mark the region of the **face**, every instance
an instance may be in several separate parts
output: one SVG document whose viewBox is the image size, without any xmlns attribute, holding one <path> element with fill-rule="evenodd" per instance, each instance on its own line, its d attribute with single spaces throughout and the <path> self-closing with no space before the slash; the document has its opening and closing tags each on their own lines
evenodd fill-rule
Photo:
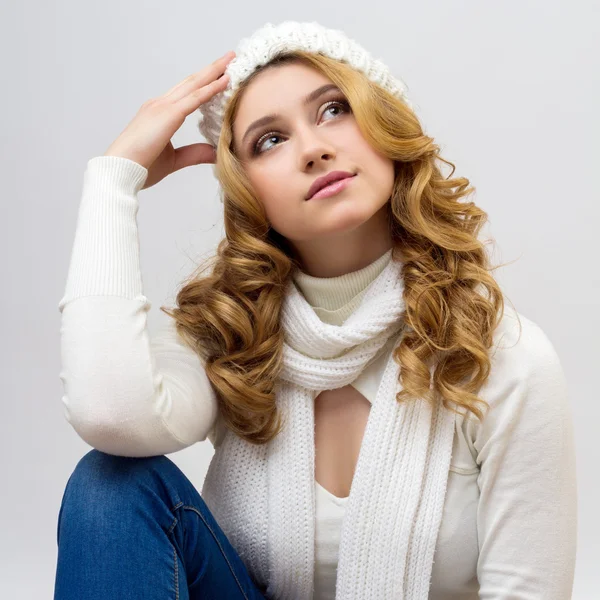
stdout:
<svg viewBox="0 0 600 600">
<path fill-rule="evenodd" d="M 259 74 L 249 85 L 241 99 L 233 126 L 234 150 L 266 211 L 271 226 L 298 248 L 318 241 L 331 251 L 327 244 L 335 240 L 355 236 L 354 244 L 365 242 L 359 238 L 368 232 L 373 235 L 373 224 L 367 225 L 376 215 L 380 216 L 391 195 L 394 181 L 394 162 L 373 149 L 363 136 L 345 98 L 337 88 L 328 89 L 304 104 L 308 95 L 331 82 L 328 78 L 303 63 L 288 64 L 269 68 Z M 311 185 L 318 178 L 336 169 L 356 174 L 341 192 L 325 198 L 306 199 Z M 280 115 L 276 120 L 253 128 L 254 122 L 274 113 Z"/>
</svg>

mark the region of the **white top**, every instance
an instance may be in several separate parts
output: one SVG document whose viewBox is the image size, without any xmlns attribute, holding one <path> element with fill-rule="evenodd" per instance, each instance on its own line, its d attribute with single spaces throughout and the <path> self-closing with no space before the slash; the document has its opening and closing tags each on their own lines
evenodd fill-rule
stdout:
<svg viewBox="0 0 600 600">
<path fill-rule="evenodd" d="M 337 568 L 342 522 L 348 497 L 340 498 L 332 494 L 317 482 L 315 480 L 316 492 L 315 554 L 314 600 L 335 600 Z"/>
<path fill-rule="evenodd" d="M 172 318 L 152 337 L 147 328 L 147 313 L 152 303 L 143 295 L 136 216 L 139 207 L 137 196 L 148 173 L 143 166 L 124 158 L 98 156 L 88 161 L 65 292 L 58 305 L 61 312 L 61 373 L 65 417 L 84 441 L 104 452 L 126 456 L 147 456 L 172 453 L 204 440 L 218 441 L 218 409 L 215 395 L 199 357 L 177 336 Z M 485 399 L 492 405 L 482 424 L 471 415 L 457 420 L 443 516 L 434 556 L 430 600 L 524 598 L 563 600 L 571 596 L 576 554 L 577 506 L 574 433 L 565 377 L 557 354 L 547 336 L 534 322 L 519 314 L 523 330 L 515 351 L 521 359 L 534 363 L 528 393 L 514 393 L 514 375 L 497 373 Z M 320 592 L 314 598 L 333 597 L 331 584 L 343 507 L 322 488 L 318 497 L 316 574 Z M 380 355 L 353 384 L 366 396 L 375 388 L 386 353 Z M 362 277 L 350 274 L 341 278 L 361 286 Z M 310 288 L 300 275 L 296 283 L 306 292 Z"/>
</svg>

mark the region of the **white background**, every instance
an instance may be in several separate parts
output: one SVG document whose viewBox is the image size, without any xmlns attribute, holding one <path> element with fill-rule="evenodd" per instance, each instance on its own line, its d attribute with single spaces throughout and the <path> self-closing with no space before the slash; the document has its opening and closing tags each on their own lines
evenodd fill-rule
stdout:
<svg viewBox="0 0 600 600">
<path fill-rule="evenodd" d="M 90 450 L 64 419 L 61 398 L 58 302 L 63 295 L 86 162 L 105 151 L 147 99 L 160 94 L 229 50 L 267 21 L 310 20 L 345 31 L 407 83 L 410 97 L 427 133 L 442 147 L 442 156 L 457 165 L 456 176 L 466 176 L 477 190 L 473 198 L 491 217 L 484 234 L 495 239 L 494 261 L 512 263 L 496 272 L 501 286 L 518 311 L 541 326 L 556 347 L 567 375 L 576 433 L 579 500 L 578 556 L 573 599 L 598 598 L 599 575 L 600 495 L 598 482 L 600 270 L 598 266 L 600 95 L 600 3 L 596 1 L 528 1 L 314 2 L 258 2 L 71 1 L 3 3 L 0 16 L 1 96 L 1 247 L 2 381 L 0 598 L 52 598 L 57 552 L 55 528 L 65 483 L 80 457 Z M 158 307 L 173 304 L 179 283 L 190 273 L 201 254 L 212 251 L 223 234 L 218 188 L 209 166 L 201 165 L 178 172 L 140 195 L 139 224 L 144 290 L 152 302 L 149 323 L 151 334 L 167 318 Z M 207 441 L 170 456 L 200 490 L 213 450 Z M 173 140 L 176 147 L 202 140 L 196 129 L 197 113 L 189 118 Z"/>
</svg>

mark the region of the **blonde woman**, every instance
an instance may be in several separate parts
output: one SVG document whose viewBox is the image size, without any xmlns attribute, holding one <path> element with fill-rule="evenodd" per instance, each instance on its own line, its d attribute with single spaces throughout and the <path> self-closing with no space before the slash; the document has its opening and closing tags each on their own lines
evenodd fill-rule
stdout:
<svg viewBox="0 0 600 600">
<path fill-rule="evenodd" d="M 66 486 L 58 520 L 58 563 L 54 598 L 563 599 L 571 597 L 577 530 L 574 440 L 566 383 L 554 345 L 536 323 L 507 307 L 478 234 L 488 215 L 466 196 L 474 190 L 427 136 L 410 102 L 405 85 L 381 62 L 341 32 L 314 23 L 269 23 L 210 65 L 146 104 L 104 154 L 89 160 L 65 294 L 60 302 L 65 416 L 92 450 L 79 461 Z M 206 264 L 188 279 L 177 295 L 177 307 L 161 307 L 172 318 L 156 336 L 148 335 L 147 312 L 151 307 L 141 284 L 136 218 L 139 192 L 183 167 L 211 163 L 223 193 L 225 236 L 206 272 Z M 166 455 L 208 439 L 215 450 L 201 494 Z M 200 109 L 200 130 L 208 142 L 175 149 L 169 141 L 187 116 Z M 443 176 L 440 161 L 453 168 Z"/>
</svg>

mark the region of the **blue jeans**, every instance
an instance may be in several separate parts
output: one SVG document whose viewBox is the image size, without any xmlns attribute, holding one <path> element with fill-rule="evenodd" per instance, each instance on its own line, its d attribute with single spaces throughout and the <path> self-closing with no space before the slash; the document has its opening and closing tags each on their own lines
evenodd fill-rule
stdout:
<svg viewBox="0 0 600 600">
<path fill-rule="evenodd" d="M 177 466 L 164 455 L 140 458 L 115 456 L 93 449 L 81 458 L 67 482 L 58 516 L 57 535 L 58 552 L 54 596 L 54 600 L 132 600 L 243 599 L 252 600 L 265 598 L 195 487 Z"/>
</svg>

